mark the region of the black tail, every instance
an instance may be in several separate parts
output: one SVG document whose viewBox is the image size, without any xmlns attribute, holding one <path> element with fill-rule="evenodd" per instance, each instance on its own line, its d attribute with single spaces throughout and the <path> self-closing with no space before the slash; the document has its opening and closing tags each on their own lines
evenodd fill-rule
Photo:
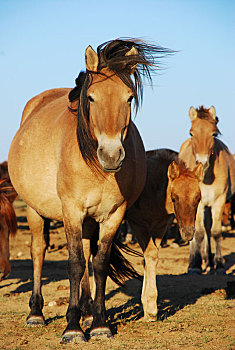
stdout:
<svg viewBox="0 0 235 350">
<path fill-rule="evenodd" d="M 118 285 L 123 287 L 126 279 L 135 278 L 136 278 L 141 281 L 142 281 L 142 277 L 135 269 L 129 261 L 123 256 L 122 251 L 123 251 L 129 255 L 143 257 L 143 254 L 140 253 L 136 251 L 121 243 L 119 239 L 115 238 L 112 243 L 110 258 L 110 262 L 108 274 L 111 279 Z"/>
<path fill-rule="evenodd" d="M 126 279 L 131 278 L 136 278 L 142 282 L 142 277 L 135 269 L 129 261 L 123 256 L 122 251 L 129 255 L 143 257 L 143 254 L 138 252 L 131 248 L 121 243 L 117 233 L 113 240 L 111 248 L 110 258 L 108 272 L 108 276 L 118 285 L 123 287 Z M 94 233 L 91 242 L 91 252 L 94 257 L 97 253 L 98 247 L 97 243 L 99 238 L 99 227 L 98 224 L 96 230 Z"/>
</svg>

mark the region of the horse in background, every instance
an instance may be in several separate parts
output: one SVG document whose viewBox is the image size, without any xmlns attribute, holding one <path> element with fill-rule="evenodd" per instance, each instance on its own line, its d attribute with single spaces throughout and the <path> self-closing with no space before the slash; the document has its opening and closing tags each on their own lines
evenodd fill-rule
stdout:
<svg viewBox="0 0 235 350">
<path fill-rule="evenodd" d="M 111 332 L 105 318 L 105 289 L 109 266 L 111 248 L 113 239 L 127 209 L 136 201 L 144 186 L 146 175 L 146 165 L 145 152 L 141 137 L 131 117 L 131 101 L 135 102 L 136 112 L 142 95 L 142 76 L 151 79 L 151 72 L 158 68 L 158 58 L 170 53 L 170 50 L 133 39 L 122 40 L 118 39 L 100 45 L 95 52 L 90 45 L 85 52 L 86 72 L 81 72 L 76 80 L 76 87 L 72 89 L 55 89 L 44 92 L 35 97 L 28 102 L 23 113 L 20 128 L 12 142 L 9 153 L 9 169 L 12 182 L 20 196 L 27 204 L 27 218 L 33 237 L 31 250 L 34 267 L 34 283 L 32 295 L 30 299 L 30 313 L 27 319 L 27 325 L 37 325 L 44 324 L 43 307 L 43 299 L 41 291 L 41 274 L 46 246 L 44 235 L 48 227 L 48 219 L 63 220 L 67 239 L 69 255 L 68 270 L 70 285 L 70 300 L 67 312 L 67 325 L 62 338 L 63 342 L 83 342 L 87 340 L 79 323 L 83 310 L 89 310 L 93 316 L 93 322 L 90 331 L 90 337 L 112 337 Z M 91 242 L 95 224 L 99 223 L 99 246 L 93 261 L 93 267 L 96 284 L 96 293 L 93 303 L 90 296 L 84 297 L 83 290 L 87 284 L 88 264 L 91 253 Z"/>
<path fill-rule="evenodd" d="M 214 105 L 207 109 L 202 106 L 197 109 L 189 108 L 189 116 L 191 121 L 190 138 L 185 141 L 182 145 L 179 154 L 179 158 L 185 162 L 186 166 L 192 169 L 199 161 L 203 164 L 204 172 L 203 180 L 200 184 L 201 192 L 201 200 L 198 207 L 196 222 L 196 230 L 194 238 L 190 245 L 189 265 L 188 271 L 194 273 L 202 273 L 202 244 L 204 240 L 204 257 L 206 265 L 206 270 L 215 271 L 218 273 L 224 273 L 224 268 L 221 250 L 221 245 L 222 229 L 221 225 L 223 212 L 226 201 L 231 198 L 235 191 L 235 161 L 227 146 L 223 142 L 216 137 L 221 133 L 217 127 L 218 119 Z M 211 248 L 210 237 L 213 237 L 215 244 L 215 254 L 213 259 L 211 252 Z"/>
<path fill-rule="evenodd" d="M 17 220 L 14 208 L 13 209 L 12 203 L 15 198 L 15 192 L 12 186 L 8 184 L 6 179 L 1 179 L 0 182 L 0 281 L 7 277 L 11 271 L 11 267 L 9 259 L 9 235 L 15 235 L 17 231 Z"/>
<path fill-rule="evenodd" d="M 196 165 L 192 171 L 186 168 L 182 161 L 178 161 L 176 152 L 166 149 L 160 149 L 146 152 L 147 162 L 147 177 L 144 189 L 139 197 L 132 207 L 126 211 L 125 216 L 143 252 L 145 261 L 144 272 L 144 278 L 141 298 L 143 306 L 145 320 L 150 321 L 156 320 L 157 310 L 157 297 L 158 295 L 156 283 L 156 269 L 159 257 L 158 254 L 161 241 L 174 215 L 175 215 L 182 238 L 188 241 L 192 240 L 195 230 L 195 221 L 198 204 L 201 198 L 201 193 L 199 183 L 203 177 L 203 168 L 202 164 Z"/>
</svg>

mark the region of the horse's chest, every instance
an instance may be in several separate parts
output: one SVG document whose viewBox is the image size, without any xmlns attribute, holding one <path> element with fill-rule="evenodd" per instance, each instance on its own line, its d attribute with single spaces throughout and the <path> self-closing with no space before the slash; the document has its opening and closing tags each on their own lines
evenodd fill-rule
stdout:
<svg viewBox="0 0 235 350">
<path fill-rule="evenodd" d="M 102 222 L 102 221 L 107 219 L 111 213 L 115 212 L 115 211 L 124 201 L 124 199 L 117 187 L 114 184 L 113 188 L 108 189 L 102 189 L 102 187 L 88 193 L 86 199 L 84 203 L 84 206 L 87 213 L 87 216 L 92 217 L 98 222 Z"/>
<path fill-rule="evenodd" d="M 209 185 L 201 184 L 200 189 L 201 187 L 201 191 L 202 201 L 204 205 L 204 206 L 208 206 L 211 207 L 219 196 L 225 192 L 218 186 L 214 185 Z"/>
</svg>

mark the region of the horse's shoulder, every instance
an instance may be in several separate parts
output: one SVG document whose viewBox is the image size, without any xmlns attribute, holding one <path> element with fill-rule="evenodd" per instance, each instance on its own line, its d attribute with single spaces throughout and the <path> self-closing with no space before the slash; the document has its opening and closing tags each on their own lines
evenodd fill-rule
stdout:
<svg viewBox="0 0 235 350">
<path fill-rule="evenodd" d="M 47 90 L 35 96 L 28 101 L 23 111 L 21 122 L 21 126 L 33 111 L 34 112 L 39 108 L 43 107 L 46 104 L 53 100 L 55 100 L 63 96 L 67 96 L 71 89 L 67 88 L 56 88 L 58 89 L 53 89 Z"/>
</svg>

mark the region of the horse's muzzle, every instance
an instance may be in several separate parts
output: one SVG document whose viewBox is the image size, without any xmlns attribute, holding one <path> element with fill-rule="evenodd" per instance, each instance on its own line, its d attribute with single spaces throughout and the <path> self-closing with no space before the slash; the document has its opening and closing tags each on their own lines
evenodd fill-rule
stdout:
<svg viewBox="0 0 235 350">
<path fill-rule="evenodd" d="M 194 226 L 191 226 L 187 227 L 180 227 L 180 232 L 181 236 L 184 241 L 191 241 L 193 239 L 195 232 L 195 228 Z"/>
<path fill-rule="evenodd" d="M 99 147 L 97 151 L 97 154 L 99 162 L 101 166 L 101 169 L 106 172 L 117 172 L 120 170 L 124 160 L 125 156 L 125 152 L 124 148 L 121 146 L 113 150 L 111 149 L 107 149 L 103 147 Z"/>
</svg>

